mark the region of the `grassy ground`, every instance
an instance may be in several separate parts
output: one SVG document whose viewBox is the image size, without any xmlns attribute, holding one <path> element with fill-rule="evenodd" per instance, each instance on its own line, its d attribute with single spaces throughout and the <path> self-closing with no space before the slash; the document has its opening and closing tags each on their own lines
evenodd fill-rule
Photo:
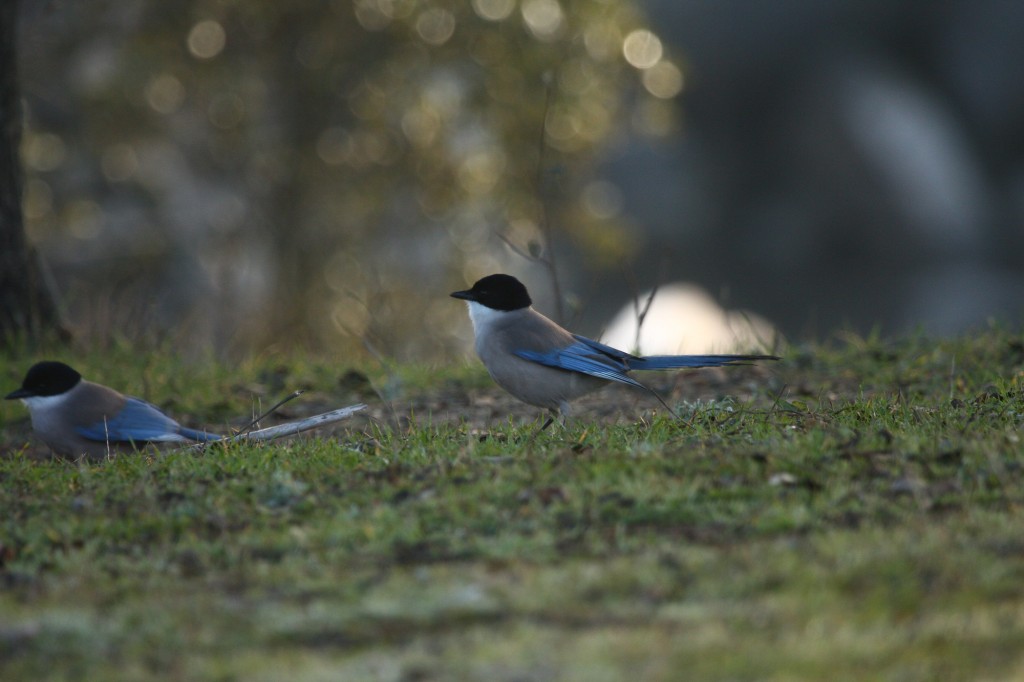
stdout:
<svg viewBox="0 0 1024 682">
<path fill-rule="evenodd" d="M 480 367 L 372 369 L 367 377 L 326 363 L 260 361 L 229 368 L 116 353 L 71 358 L 88 376 L 145 396 L 195 426 L 241 425 L 246 415 L 296 387 L 309 391 L 284 409 L 288 418 L 366 400 L 372 409 L 332 432 L 264 447 L 241 446 L 127 456 L 99 463 L 52 462 L 31 440 L 20 404 L 0 408 L 0 680 L 86 679 L 289 680 L 992 680 L 1024 678 L 1024 342 L 995 328 L 961 340 L 908 339 L 895 343 L 849 338 L 821 347 L 788 350 L 781 364 L 652 377 L 684 417 L 674 422 L 642 393 L 611 389 L 580 404 L 578 420 L 536 435 L 536 415 L 494 390 Z M 6 358 L 2 391 L 12 390 L 32 358 Z"/>
</svg>

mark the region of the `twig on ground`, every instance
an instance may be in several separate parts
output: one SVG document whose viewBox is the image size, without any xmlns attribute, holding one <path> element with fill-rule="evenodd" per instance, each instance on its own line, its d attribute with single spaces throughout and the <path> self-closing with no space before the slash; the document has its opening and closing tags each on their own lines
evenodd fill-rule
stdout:
<svg viewBox="0 0 1024 682">
<path fill-rule="evenodd" d="M 267 441 L 286 436 L 296 435 L 302 432 L 342 420 L 368 407 L 361 403 L 303 419 L 238 435 L 224 439 L 222 442 L 251 441 Z"/>
</svg>

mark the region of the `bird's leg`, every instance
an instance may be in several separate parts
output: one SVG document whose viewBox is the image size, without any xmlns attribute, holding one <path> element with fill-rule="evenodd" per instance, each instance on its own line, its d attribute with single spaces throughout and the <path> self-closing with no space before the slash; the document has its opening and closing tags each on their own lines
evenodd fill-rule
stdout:
<svg viewBox="0 0 1024 682">
<path fill-rule="evenodd" d="M 557 410 L 553 408 L 548 408 L 549 415 L 541 427 L 530 436 L 528 443 L 531 446 L 538 436 L 549 427 L 558 419 L 564 428 L 570 415 L 571 407 L 567 401 L 562 401 Z"/>
<path fill-rule="evenodd" d="M 553 424 L 557 416 L 559 416 L 559 411 L 550 408 L 550 413 L 543 425 L 531 435 L 527 442 L 528 445 L 532 445 L 538 436 L 549 427 Z M 567 406 L 563 404 L 563 410 L 561 411 L 563 422 L 564 423 L 565 414 L 564 410 Z"/>
<path fill-rule="evenodd" d="M 549 416 L 541 427 L 533 432 L 526 441 L 525 445 L 529 448 L 532 448 L 539 435 L 551 425 L 554 420 L 554 415 Z"/>
</svg>

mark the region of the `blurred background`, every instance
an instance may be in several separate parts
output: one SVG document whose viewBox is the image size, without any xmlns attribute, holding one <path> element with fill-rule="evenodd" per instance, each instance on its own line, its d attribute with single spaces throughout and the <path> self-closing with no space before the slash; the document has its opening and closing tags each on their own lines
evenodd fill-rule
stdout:
<svg viewBox="0 0 1024 682">
<path fill-rule="evenodd" d="M 857 331 L 958 333 L 994 318 L 1017 325 L 1024 305 L 1024 4 L 1002 0 L 431 0 L 23 0 L 19 30 L 19 65 L 26 117 L 23 145 L 26 230 L 73 331 L 86 339 L 168 338 L 191 349 L 224 355 L 299 349 L 356 357 L 371 351 L 401 360 L 439 359 L 464 352 L 471 335 L 464 308 L 446 295 L 493 271 L 511 272 L 527 282 L 539 308 L 594 336 L 638 293 L 673 282 L 695 283 L 725 307 L 753 311 L 790 338 L 821 337 L 840 327 Z"/>
</svg>

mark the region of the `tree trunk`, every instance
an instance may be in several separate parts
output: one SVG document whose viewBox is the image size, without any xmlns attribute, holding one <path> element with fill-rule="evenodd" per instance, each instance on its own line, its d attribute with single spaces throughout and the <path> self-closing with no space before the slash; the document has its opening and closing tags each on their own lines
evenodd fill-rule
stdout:
<svg viewBox="0 0 1024 682">
<path fill-rule="evenodd" d="M 0 347 L 8 347 L 24 341 L 37 341 L 46 336 L 63 335 L 55 304 L 43 281 L 35 254 L 26 242 L 21 212 L 22 180 L 19 151 L 22 114 L 18 89 L 16 50 L 17 0 L 0 0 Z"/>
</svg>

